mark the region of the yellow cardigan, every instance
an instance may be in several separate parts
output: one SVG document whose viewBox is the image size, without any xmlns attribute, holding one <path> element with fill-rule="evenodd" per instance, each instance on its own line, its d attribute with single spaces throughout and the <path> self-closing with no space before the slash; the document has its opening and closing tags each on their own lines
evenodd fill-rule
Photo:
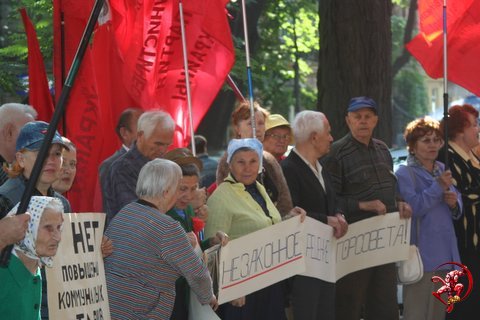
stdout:
<svg viewBox="0 0 480 320">
<path fill-rule="evenodd" d="M 208 220 L 205 227 L 206 237 L 211 237 L 219 230 L 227 233 L 232 240 L 269 226 L 273 223 L 277 223 L 281 221 L 281 217 L 278 211 L 268 196 L 264 187 L 257 181 L 256 186 L 266 202 L 269 213 L 272 219 L 268 217 L 260 206 L 245 189 L 243 184 L 237 182 L 229 175 L 217 188 L 207 201 L 209 212 Z"/>
</svg>

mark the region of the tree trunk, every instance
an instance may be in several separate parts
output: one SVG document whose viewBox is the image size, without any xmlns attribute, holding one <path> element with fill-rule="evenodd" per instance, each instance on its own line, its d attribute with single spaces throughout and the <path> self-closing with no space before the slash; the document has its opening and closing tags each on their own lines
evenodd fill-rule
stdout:
<svg viewBox="0 0 480 320">
<path fill-rule="evenodd" d="M 333 138 L 338 139 L 348 132 L 345 121 L 346 108 L 351 97 L 358 96 L 368 96 L 374 99 L 379 107 L 379 123 L 374 135 L 390 145 L 392 137 L 392 116 L 391 93 L 392 79 L 391 56 L 392 51 L 391 18 L 392 5 L 391 0 L 319 0 L 319 11 L 320 21 L 319 25 L 320 39 L 319 66 L 317 77 L 318 95 L 318 109 L 324 113 L 330 121 Z"/>
</svg>

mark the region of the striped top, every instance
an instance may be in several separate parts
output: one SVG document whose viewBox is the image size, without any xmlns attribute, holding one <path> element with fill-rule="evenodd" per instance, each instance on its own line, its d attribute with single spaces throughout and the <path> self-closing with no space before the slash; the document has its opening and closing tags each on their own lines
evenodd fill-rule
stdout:
<svg viewBox="0 0 480 320">
<path fill-rule="evenodd" d="M 330 152 L 322 161 L 325 170 L 329 172 L 332 179 L 333 186 L 342 203 L 342 207 L 346 209 L 345 214 L 349 223 L 376 216 L 376 213 L 372 212 L 363 211 L 359 209 L 359 202 L 363 201 L 380 200 L 387 208 L 387 212 L 391 212 L 396 211 L 396 178 L 393 172 L 393 162 L 387 146 L 382 141 L 372 138 L 368 146 L 358 141 L 349 133 L 341 139 L 333 143 Z"/>
<path fill-rule="evenodd" d="M 105 259 L 106 276 L 109 300 L 112 319 L 169 319 L 172 310 L 175 297 L 175 281 L 180 276 L 185 277 L 201 303 L 205 304 L 209 302 L 213 295 L 211 280 L 206 267 L 193 250 L 184 231 L 178 222 L 153 208 L 136 202 L 132 202 L 120 210 L 108 227 L 106 234 L 112 241 L 115 247 L 112 255 Z"/>
</svg>

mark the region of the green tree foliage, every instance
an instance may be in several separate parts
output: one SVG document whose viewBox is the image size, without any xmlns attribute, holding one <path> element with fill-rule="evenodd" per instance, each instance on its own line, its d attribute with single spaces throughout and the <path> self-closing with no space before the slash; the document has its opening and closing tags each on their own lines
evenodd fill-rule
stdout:
<svg viewBox="0 0 480 320">
<path fill-rule="evenodd" d="M 17 91 L 25 90 L 26 84 L 21 82 L 19 75 L 26 75 L 28 66 L 27 63 L 27 56 L 28 52 L 26 36 L 24 28 L 20 14 L 18 10 L 23 7 L 27 8 L 27 12 L 36 30 L 40 45 L 40 49 L 43 55 L 47 71 L 51 70 L 51 65 L 53 49 L 52 15 L 53 9 L 51 0 L 21 0 L 19 1 L 10 1 L 9 7 L 10 11 L 6 19 L 2 21 L 1 29 L 2 45 L 0 49 L 0 95 L 11 94 Z"/>
<path fill-rule="evenodd" d="M 408 63 L 397 73 L 393 80 L 393 88 L 392 92 L 393 104 L 393 125 L 395 134 L 393 138 L 393 145 L 403 145 L 403 140 L 402 133 L 407 123 L 414 119 L 428 114 L 428 96 L 424 80 L 425 78 L 420 66 L 414 59 L 410 59 Z M 401 54 L 404 45 L 403 38 L 403 31 L 405 28 L 406 20 L 403 16 L 393 15 L 391 20 L 392 24 L 392 62 Z M 404 7 L 409 5 L 407 0 L 399 0 L 399 5 Z"/>
<path fill-rule="evenodd" d="M 258 28 L 260 39 L 256 48 L 250 48 L 253 53 L 251 57 L 253 85 L 255 90 L 254 96 L 262 101 L 264 106 L 270 108 L 272 112 L 288 115 L 289 107 L 295 105 L 294 86 L 295 75 L 294 64 L 298 56 L 300 95 L 300 106 L 304 108 L 314 108 L 316 99 L 316 86 L 314 80 L 318 58 L 318 21 L 317 0 L 269 0 L 266 5 L 264 12 L 259 21 Z M 243 40 L 236 39 L 236 63 L 232 73 L 242 82 L 246 84 L 245 57 Z"/>
</svg>

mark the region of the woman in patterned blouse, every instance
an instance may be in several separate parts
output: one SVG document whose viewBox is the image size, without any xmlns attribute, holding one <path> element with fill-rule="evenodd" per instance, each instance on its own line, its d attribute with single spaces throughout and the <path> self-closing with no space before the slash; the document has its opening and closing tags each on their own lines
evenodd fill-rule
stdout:
<svg viewBox="0 0 480 320">
<path fill-rule="evenodd" d="M 474 279 L 480 279 L 480 217 L 480 164 L 478 158 L 472 153 L 472 149 L 479 144 L 478 136 L 479 132 L 478 119 L 479 113 L 472 105 L 453 106 L 449 110 L 449 117 L 447 121 L 448 145 L 448 164 L 452 174 L 456 188 L 461 193 L 464 206 L 464 213 L 463 218 L 455 222 L 455 229 L 461 262 L 469 268 L 472 273 Z M 447 315 L 447 319 L 471 319 L 471 315 L 480 314 L 480 287 L 476 283 L 468 299 L 456 305 L 452 313 Z M 443 120 L 440 127 L 443 133 L 445 128 Z M 472 284 L 465 283 L 465 288 Z M 440 156 L 439 161 L 445 161 Z"/>
</svg>

